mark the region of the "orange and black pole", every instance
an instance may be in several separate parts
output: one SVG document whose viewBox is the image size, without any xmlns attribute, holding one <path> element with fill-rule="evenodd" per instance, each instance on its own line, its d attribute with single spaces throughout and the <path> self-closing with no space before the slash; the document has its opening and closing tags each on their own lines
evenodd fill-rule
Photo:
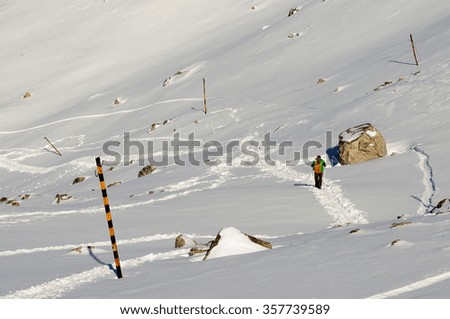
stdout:
<svg viewBox="0 0 450 319">
<path fill-rule="evenodd" d="M 122 278 L 122 274 L 120 262 L 115 235 L 110 208 L 106 188 L 100 157 L 97 157 L 96 159 L 98 178 L 99 176 L 101 191 L 102 191 L 103 199 L 106 215 L 107 222 L 108 224 L 113 253 L 116 268 L 116 272 L 118 279 Z"/>
</svg>

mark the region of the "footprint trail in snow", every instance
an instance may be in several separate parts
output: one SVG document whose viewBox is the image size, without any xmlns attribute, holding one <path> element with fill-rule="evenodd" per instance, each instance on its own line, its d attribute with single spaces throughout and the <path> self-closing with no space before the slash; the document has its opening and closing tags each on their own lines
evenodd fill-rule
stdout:
<svg viewBox="0 0 450 319">
<path fill-rule="evenodd" d="M 324 180 L 324 186 L 321 190 L 311 187 L 310 189 L 318 201 L 324 208 L 327 213 L 332 217 L 335 225 L 344 225 L 348 223 L 357 224 L 365 224 L 369 222 L 366 218 L 366 213 L 355 208 L 353 203 L 349 199 L 344 196 L 340 186 L 329 180 Z M 261 170 L 286 181 L 301 181 L 311 185 L 314 183 L 313 179 L 310 175 L 298 172 L 290 167 L 278 164 L 275 166 L 261 165 Z"/>
</svg>

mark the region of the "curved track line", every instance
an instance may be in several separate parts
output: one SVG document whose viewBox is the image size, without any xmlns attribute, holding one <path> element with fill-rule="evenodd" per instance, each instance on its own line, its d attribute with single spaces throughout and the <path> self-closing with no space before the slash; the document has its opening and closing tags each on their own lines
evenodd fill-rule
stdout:
<svg viewBox="0 0 450 319">
<path fill-rule="evenodd" d="M 37 298 L 42 299 L 59 298 L 68 292 L 77 289 L 83 285 L 97 281 L 108 276 L 112 276 L 110 266 L 103 265 L 80 273 L 73 274 L 69 276 L 55 279 L 55 280 L 39 285 L 33 286 L 27 289 L 22 290 L 0 297 L 0 299 L 33 299 Z M 147 255 L 122 262 L 122 267 L 125 269 L 129 269 L 141 266 L 144 263 L 177 258 L 187 254 L 190 249 L 181 249 L 179 250 L 175 250 L 164 253 L 153 254 L 153 253 Z"/>
<path fill-rule="evenodd" d="M 0 131 L 0 135 L 8 135 L 22 133 L 27 132 L 46 127 L 75 120 L 100 118 L 113 116 L 117 115 L 137 112 L 157 105 L 180 102 L 183 101 L 201 101 L 201 98 L 183 98 L 181 99 L 174 99 L 162 101 L 157 102 L 150 104 L 134 109 L 117 111 L 112 113 L 85 115 L 73 117 L 55 121 L 25 129 L 13 131 Z M 287 108 L 305 108 L 313 110 L 317 110 L 317 108 L 302 106 L 290 106 L 267 102 L 248 99 L 231 97 L 210 97 L 210 99 L 224 99 L 242 101 L 250 102 L 263 105 L 280 107 Z"/>
<path fill-rule="evenodd" d="M 90 245 L 97 247 L 110 247 L 111 245 L 110 241 L 103 241 L 101 242 L 82 243 L 74 244 L 70 244 L 55 246 L 40 247 L 23 249 L 9 250 L 0 252 L 0 257 L 28 254 L 51 251 L 68 250 L 75 248 L 73 247 L 86 246 Z M 118 245 L 131 245 L 146 242 L 151 242 L 163 240 L 173 239 L 177 237 L 181 233 L 174 233 L 170 234 L 156 234 L 154 235 L 135 238 L 119 240 L 117 242 Z M 191 238 L 214 238 L 214 236 L 208 236 L 193 234 L 187 234 L 185 235 Z"/>
<path fill-rule="evenodd" d="M 311 110 L 320 110 L 317 108 L 304 106 L 300 105 L 296 106 L 292 105 L 286 105 L 263 101 L 244 98 L 235 97 L 219 96 L 213 96 L 209 98 L 211 99 L 232 100 L 236 101 L 240 101 L 253 103 L 271 107 L 275 107 L 293 109 L 303 108 Z"/>
<path fill-rule="evenodd" d="M 74 159 L 69 162 L 59 165 L 50 167 L 46 167 L 32 166 L 24 164 L 19 163 L 16 159 L 13 160 L 8 158 L 4 155 L 0 155 L 0 168 L 3 168 L 11 172 L 15 172 L 33 174 L 39 174 L 43 175 L 63 168 L 67 170 L 68 169 L 74 172 L 81 170 L 93 168 L 91 163 L 92 158 L 87 156 Z"/>
<path fill-rule="evenodd" d="M 406 293 L 420 289 L 425 288 L 434 284 L 450 279 L 450 271 L 436 276 L 430 277 L 414 283 L 407 285 L 403 287 L 368 297 L 367 299 L 382 299 L 395 297 Z"/>
<path fill-rule="evenodd" d="M 171 200 L 176 198 L 203 191 L 217 188 L 228 181 L 233 175 L 229 170 L 218 167 L 211 167 L 205 175 L 198 177 L 190 178 L 186 180 L 160 187 L 162 189 L 166 189 L 168 194 L 159 198 L 152 198 L 138 202 L 111 205 L 111 210 L 119 212 L 131 208 L 149 205 L 160 202 Z M 29 212 L 21 213 L 23 212 L 4 214 L 0 214 L 0 225 L 5 225 L 16 224 L 22 222 L 29 222 L 35 219 L 49 217 L 56 217 L 65 215 L 80 214 L 90 214 L 102 212 L 102 207 L 96 206 L 92 206 L 81 209 L 65 210 L 52 211 L 54 212 L 42 211 Z M 209 178 L 213 176 L 213 179 L 209 180 Z"/>
<path fill-rule="evenodd" d="M 8 135 L 22 133 L 42 128 L 50 126 L 75 120 L 95 118 L 100 118 L 113 116 L 123 114 L 131 113 L 146 109 L 153 106 L 162 104 L 173 103 L 183 101 L 199 101 L 203 99 L 197 98 L 185 98 L 183 99 L 175 99 L 156 102 L 139 108 L 119 111 L 112 113 L 97 114 L 80 116 L 68 118 L 52 122 L 40 125 L 25 129 L 13 131 L 0 131 L 0 135 Z"/>
</svg>

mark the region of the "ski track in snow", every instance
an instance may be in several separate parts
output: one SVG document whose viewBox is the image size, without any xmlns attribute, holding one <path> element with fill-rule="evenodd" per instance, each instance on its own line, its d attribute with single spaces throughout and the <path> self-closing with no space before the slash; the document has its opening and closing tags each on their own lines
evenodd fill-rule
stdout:
<svg viewBox="0 0 450 319">
<path fill-rule="evenodd" d="M 247 102 L 266 106 L 270 107 L 274 107 L 291 109 L 295 109 L 302 108 L 312 110 L 319 110 L 318 108 L 310 107 L 299 105 L 287 105 L 270 102 L 257 100 L 236 97 L 222 96 L 213 96 L 209 98 L 211 99 L 230 100 L 236 101 Z"/>
<path fill-rule="evenodd" d="M 203 99 L 197 98 L 183 98 L 181 99 L 174 99 L 161 101 L 146 105 L 135 109 L 123 110 L 109 113 L 99 114 L 86 115 L 67 118 L 36 126 L 20 130 L 12 131 L 0 131 L 0 135 L 9 135 L 22 133 L 31 131 L 62 123 L 78 120 L 90 119 L 94 119 L 114 116 L 124 114 L 137 112 L 143 110 L 162 104 L 172 103 L 188 101 L 199 101 Z"/>
<path fill-rule="evenodd" d="M 111 247 L 111 241 L 103 241 L 101 242 L 83 243 L 54 246 L 41 247 L 21 249 L 2 251 L 0 251 L 0 257 L 28 254 L 43 252 L 64 250 L 68 251 L 77 247 L 87 247 L 88 245 L 93 246 L 97 248 L 102 247 Z M 173 239 L 177 237 L 181 233 L 174 233 L 170 234 L 156 234 L 154 235 L 128 239 L 118 240 L 117 243 L 119 246 L 128 245 L 132 245 L 141 243 L 150 242 Z M 187 236 L 193 238 L 214 238 L 214 236 L 209 236 L 193 234 L 184 234 Z"/>
<path fill-rule="evenodd" d="M 423 215 L 427 213 L 432 207 L 433 209 L 432 202 L 433 198 L 436 192 L 436 187 L 433 176 L 433 169 L 430 163 L 430 156 L 423 150 L 416 146 L 412 146 L 411 148 L 418 156 L 420 160 L 419 163 L 419 167 L 423 173 L 423 183 L 425 188 L 421 198 L 421 204 L 417 211 L 417 215 Z"/>
<path fill-rule="evenodd" d="M 392 298 L 413 291 L 421 289 L 446 280 L 450 280 L 450 271 L 442 274 L 427 278 L 405 286 L 403 287 L 368 297 L 367 299 L 379 299 Z"/>
<path fill-rule="evenodd" d="M 111 276 L 112 274 L 110 266 L 103 265 L 80 273 L 73 274 L 69 276 L 55 279 L 55 280 L 39 285 L 33 286 L 27 289 L 22 290 L 0 297 L 2 299 L 33 299 L 37 298 L 42 299 L 60 298 L 66 293 L 78 288 L 83 285 L 96 282 L 100 279 Z M 149 254 L 144 256 L 126 260 L 121 263 L 123 267 L 129 270 L 140 266 L 145 263 L 178 258 L 188 255 L 189 249 L 180 249 L 178 250 L 173 250 L 165 253 Z"/>
<path fill-rule="evenodd" d="M 333 225 L 358 224 L 365 224 L 369 222 L 366 218 L 367 213 L 359 210 L 355 208 L 353 203 L 349 199 L 344 196 L 340 187 L 330 180 L 324 179 L 324 186 L 321 190 L 311 187 L 308 188 L 314 195 L 318 201 L 324 208 L 327 213 L 333 218 Z M 262 172 L 282 179 L 288 181 L 305 182 L 310 185 L 314 184 L 313 178 L 311 174 L 306 174 L 298 172 L 288 166 L 277 163 L 269 165 L 263 159 L 256 165 Z M 229 171 L 235 167 L 240 167 L 242 161 L 246 161 L 240 156 L 233 156 L 234 160 L 231 166 L 221 165 L 222 171 Z M 241 140 L 244 141 L 252 141 L 257 140 L 259 135 L 261 141 L 262 134 L 256 129 L 251 130 L 255 132 Z M 255 149 L 259 154 L 259 158 L 262 159 L 266 157 L 262 149 Z"/>
<path fill-rule="evenodd" d="M 20 163 L 20 160 L 26 160 L 25 154 L 22 159 L 16 158 L 10 158 L 7 156 L 11 154 L 4 154 L 0 156 L 0 168 L 2 168 L 12 172 L 31 174 L 35 175 L 38 174 L 42 175 L 60 170 L 64 170 L 65 171 L 69 170 L 75 174 L 78 172 L 83 172 L 87 170 L 92 169 L 93 166 L 92 161 L 92 157 L 82 157 L 78 158 L 57 166 L 48 167 L 44 167 L 32 166 Z M 36 154 L 42 154 L 42 152 L 31 149 L 27 150 L 28 154 L 34 154 L 29 156 L 33 156 Z"/>
<path fill-rule="evenodd" d="M 203 175 L 190 178 L 160 187 L 168 194 L 157 198 L 152 198 L 130 203 L 125 203 L 111 206 L 112 211 L 117 212 L 123 211 L 136 207 L 150 205 L 158 202 L 170 200 L 198 192 L 219 187 L 234 177 L 232 171 L 234 166 L 221 165 L 209 167 Z M 100 279 L 111 276 L 111 266 L 104 265 L 79 273 L 74 274 L 12 293 L 0 298 L 60 298 L 66 293 L 86 284 L 92 283 Z M 324 179 L 324 189 L 308 188 L 332 218 L 334 224 L 339 225 L 350 223 L 357 224 L 368 223 L 364 212 L 357 210 L 352 202 L 343 195 L 341 188 L 332 181 Z M 71 214 L 78 214 L 95 213 L 101 211 L 103 207 L 94 206 L 83 209 L 49 212 L 37 212 L 15 213 L 0 216 L 0 224 L 11 224 L 23 222 L 29 222 L 37 218 L 53 217 Z M 305 182 L 309 184 L 314 183 L 311 175 L 298 172 L 290 167 L 279 165 L 271 166 L 260 162 L 259 169 L 263 172 L 287 181 Z M 108 247 L 110 242 L 97 242 L 88 244 L 77 244 L 19 249 L 0 252 L 0 257 L 63 250 L 69 250 L 75 247 L 91 245 L 98 247 Z M 12 154 L 6 154 L 0 157 L 0 166 L 10 171 L 37 174 L 45 174 L 56 170 L 62 167 L 41 168 L 24 165 L 10 159 Z M 147 262 L 177 258 L 187 254 L 188 249 L 156 254 L 150 254 L 145 256 L 127 260 L 121 264 L 128 269 L 138 267 Z M 108 114 L 75 117 L 53 122 L 23 130 L 10 132 L 0 132 L 0 134 L 12 134 L 25 132 L 52 125 L 69 121 L 88 118 L 94 118 L 139 111 L 148 107 L 148 106 L 133 110 L 129 110 Z M 156 235 L 117 241 L 121 245 L 131 244 L 175 238 L 178 234 L 170 234 Z M 84 169 L 91 166 L 89 157 L 72 161 L 75 169 Z M 256 133 L 246 138 L 253 141 L 259 133 Z M 148 194 L 135 195 L 134 200 L 141 197 L 148 196 Z M 179 100 L 159 102 L 151 105 L 174 102 Z M 23 151 L 20 156 L 28 156 Z M 240 156 L 235 160 L 240 163 Z M 259 101 L 252 101 L 256 103 L 264 103 Z M 194 234 L 189 237 L 199 237 Z M 39 156 L 33 152 L 34 156 Z M 67 164 L 63 165 L 67 168 Z"/>
<path fill-rule="evenodd" d="M 308 187 L 309 190 L 312 191 L 318 202 L 323 206 L 325 210 L 333 219 L 335 225 L 344 225 L 348 223 L 357 224 L 365 224 L 369 221 L 365 218 L 366 213 L 355 208 L 353 203 L 343 195 L 341 187 L 330 180 L 324 179 L 324 187 L 320 190 L 313 187 Z M 278 163 L 276 166 L 270 166 L 266 164 L 260 164 L 261 170 L 284 180 L 291 181 L 304 182 L 313 186 L 314 182 L 313 177 L 309 174 L 300 173 L 290 167 L 282 165 Z"/>
<path fill-rule="evenodd" d="M 137 207 L 151 205 L 155 203 L 162 202 L 185 196 L 202 191 L 214 189 L 219 187 L 233 177 L 231 171 L 222 166 L 216 166 L 208 169 L 205 174 L 170 184 L 159 187 L 165 191 L 161 197 L 148 199 L 129 203 L 117 204 L 111 204 L 111 210 L 114 212 L 120 212 Z M 20 223 L 29 223 L 36 219 L 58 217 L 65 215 L 80 214 L 90 214 L 102 212 L 103 207 L 97 205 L 81 209 L 59 210 L 51 212 L 47 211 L 21 212 L 13 212 L 0 215 L 0 226 L 7 226 Z M 148 198 L 150 196 L 146 193 L 131 197 L 132 202 L 137 198 L 144 197 Z M 128 197 L 126 201 L 131 201 Z"/>
</svg>

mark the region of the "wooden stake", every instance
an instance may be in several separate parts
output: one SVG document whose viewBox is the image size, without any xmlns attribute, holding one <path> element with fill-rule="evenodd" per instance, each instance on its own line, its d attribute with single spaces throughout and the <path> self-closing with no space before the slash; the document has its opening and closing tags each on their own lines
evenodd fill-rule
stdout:
<svg viewBox="0 0 450 319">
<path fill-rule="evenodd" d="M 412 48 L 415 61 L 416 65 L 416 66 L 420 66 L 419 65 L 416 53 L 415 46 L 412 34 L 410 34 L 410 39 Z"/>
<path fill-rule="evenodd" d="M 62 155 L 56 147 L 51 143 L 47 137 L 44 137 L 44 138 L 52 147 L 57 153 L 57 155 L 62 156 Z"/>
<path fill-rule="evenodd" d="M 206 96 L 206 81 L 204 77 L 203 79 L 203 87 L 204 103 L 204 113 L 207 114 Z"/>
</svg>

